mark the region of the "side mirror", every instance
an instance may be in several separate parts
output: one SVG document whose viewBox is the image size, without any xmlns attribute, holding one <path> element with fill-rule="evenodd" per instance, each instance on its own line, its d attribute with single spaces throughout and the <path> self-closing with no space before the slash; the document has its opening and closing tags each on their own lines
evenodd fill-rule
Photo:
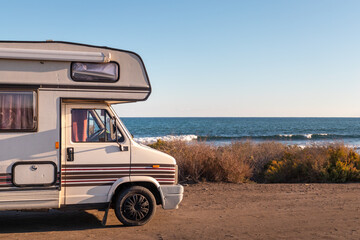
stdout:
<svg viewBox="0 0 360 240">
<path fill-rule="evenodd" d="M 117 136 L 117 131 L 116 120 L 113 118 L 111 118 L 110 121 L 110 130 L 111 140 L 116 140 Z"/>
</svg>

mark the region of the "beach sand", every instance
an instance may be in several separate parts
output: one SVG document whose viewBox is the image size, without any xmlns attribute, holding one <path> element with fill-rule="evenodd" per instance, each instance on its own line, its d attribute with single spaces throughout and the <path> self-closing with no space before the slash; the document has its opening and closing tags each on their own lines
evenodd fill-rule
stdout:
<svg viewBox="0 0 360 240">
<path fill-rule="evenodd" d="M 166 211 L 158 207 L 154 218 L 147 225 L 140 227 L 125 227 L 120 224 L 111 210 L 110 212 L 107 227 L 103 227 L 100 222 L 104 212 L 93 211 L 79 212 L 62 212 L 54 211 L 47 213 L 41 213 L 29 212 L 25 213 L 9 212 L 0 213 L 0 239 L 35 239 L 39 240 L 62 239 L 360 239 L 360 184 L 240 184 L 218 183 L 201 183 L 193 185 L 186 186 L 184 199 L 178 210 Z"/>
</svg>

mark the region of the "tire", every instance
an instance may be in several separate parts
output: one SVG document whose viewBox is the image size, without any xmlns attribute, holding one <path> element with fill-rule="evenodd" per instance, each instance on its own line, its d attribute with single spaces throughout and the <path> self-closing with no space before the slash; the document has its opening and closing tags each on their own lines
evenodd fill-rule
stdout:
<svg viewBox="0 0 360 240">
<path fill-rule="evenodd" d="M 130 226 L 140 226 L 145 224 L 151 220 L 155 213 L 156 209 L 156 202 L 154 197 L 152 193 L 146 188 L 139 186 L 133 186 L 119 193 L 116 202 L 115 213 L 119 221 L 125 225 Z"/>
</svg>

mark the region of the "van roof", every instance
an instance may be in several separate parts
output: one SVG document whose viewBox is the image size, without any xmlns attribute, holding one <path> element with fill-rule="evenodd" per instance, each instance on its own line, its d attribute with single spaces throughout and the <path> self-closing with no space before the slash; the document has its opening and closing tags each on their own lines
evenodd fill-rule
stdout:
<svg viewBox="0 0 360 240">
<path fill-rule="evenodd" d="M 149 96 L 151 92 L 151 86 L 145 66 L 140 56 L 134 52 L 102 46 L 96 46 L 77 43 L 58 41 L 0 41 L 0 88 L 30 87 L 29 86 L 37 88 L 76 89 L 83 91 L 90 88 L 92 92 L 99 90 L 109 90 L 99 98 L 125 101 L 126 99 L 134 101 L 146 100 Z M 117 63 L 119 70 L 119 76 L 117 80 L 113 82 L 91 81 L 74 81 L 71 74 L 71 70 L 73 62 L 88 63 L 94 63 L 105 64 L 109 62 Z M 93 98 L 94 94 L 88 97 Z"/>
</svg>

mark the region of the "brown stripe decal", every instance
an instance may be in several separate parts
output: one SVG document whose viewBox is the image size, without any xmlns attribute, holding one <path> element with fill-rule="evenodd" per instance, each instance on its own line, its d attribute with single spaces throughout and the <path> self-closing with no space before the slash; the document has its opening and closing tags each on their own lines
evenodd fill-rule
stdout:
<svg viewBox="0 0 360 240">
<path fill-rule="evenodd" d="M 130 164 L 76 164 L 72 165 L 67 165 L 61 166 L 64 168 L 79 168 L 98 167 L 130 167 Z M 158 165 L 161 167 L 166 167 L 175 168 L 175 165 L 171 164 L 158 164 L 154 163 L 156 164 L 131 164 L 131 167 L 148 167 L 152 168 L 153 165 Z"/>
<path fill-rule="evenodd" d="M 62 183 L 67 182 L 67 181 L 63 181 L 65 180 L 75 179 L 82 180 L 94 179 L 95 180 L 110 179 L 109 181 L 112 179 L 117 179 L 119 178 L 129 176 L 127 175 L 117 175 L 99 176 L 86 176 L 82 175 L 80 176 L 67 176 L 63 177 L 63 179 Z M 138 174 L 134 174 L 134 176 L 149 176 L 155 178 L 164 179 L 168 179 L 173 180 L 175 176 L 173 175 L 155 175 L 147 174 L 149 175 Z"/>
<path fill-rule="evenodd" d="M 97 175 L 93 176 L 85 175 L 80 175 L 78 176 L 66 176 L 62 178 L 65 179 L 103 179 L 110 178 L 112 179 L 117 178 L 115 179 L 128 176 L 130 175 L 99 175 L 101 176 Z"/>
<path fill-rule="evenodd" d="M 120 174 L 128 176 L 130 175 L 130 172 L 110 171 L 106 171 L 90 172 L 80 171 L 82 172 L 64 172 L 63 171 L 62 176 L 71 175 L 101 175 L 116 174 Z M 131 171 L 132 174 L 143 174 L 145 175 L 150 173 L 153 174 L 175 174 L 175 171 L 159 171 L 155 169 L 154 170 L 142 171 L 134 171 L 136 170 Z"/>
<path fill-rule="evenodd" d="M 0 188 L 5 187 L 12 187 L 15 186 L 11 183 L 0 183 Z"/>
<path fill-rule="evenodd" d="M 134 174 L 143 174 L 145 175 L 150 173 L 163 174 L 175 174 L 175 170 L 171 171 L 164 171 L 152 170 L 144 171 L 138 170 L 140 171 L 132 170 L 131 173 Z"/>
<path fill-rule="evenodd" d="M 11 178 L 0 178 L 0 183 L 8 182 L 11 183 Z"/>
<path fill-rule="evenodd" d="M 149 175 L 151 174 L 146 175 L 140 174 L 142 175 L 138 174 L 139 175 L 135 174 L 132 176 L 147 176 L 155 178 L 161 178 L 174 179 L 175 176 L 173 175 Z"/>
<path fill-rule="evenodd" d="M 170 164 L 136 164 L 132 164 L 130 169 L 130 164 L 77 164 L 75 165 L 71 165 L 63 166 L 61 175 L 62 177 L 62 186 L 70 187 L 91 186 L 104 186 L 111 185 L 118 179 L 122 177 L 130 176 L 147 176 L 155 178 L 160 184 L 175 184 L 175 177 L 176 165 Z M 156 167 L 152 166 L 156 165 Z"/>
<path fill-rule="evenodd" d="M 38 190 L 49 189 L 56 189 L 60 186 L 60 182 L 59 177 L 60 173 L 58 172 L 56 177 L 57 179 L 57 180 L 52 186 L 44 187 L 31 187 L 33 186 L 20 187 L 13 185 L 12 180 L 12 174 L 10 173 L 0 173 L 0 186 L 1 190 L 0 191 L 24 191 L 38 189 Z"/>
<path fill-rule="evenodd" d="M 130 165 L 131 164 L 83 164 L 79 165 L 76 164 L 72 165 L 65 165 L 61 167 L 64 168 L 85 168 L 98 167 L 102 168 L 100 167 L 128 167 L 129 169 Z"/>
<path fill-rule="evenodd" d="M 114 184 L 112 183 L 93 183 L 77 184 L 70 184 L 66 183 L 68 184 L 63 184 L 60 186 L 67 187 L 77 187 L 92 186 L 108 186 Z"/>
<path fill-rule="evenodd" d="M 156 164 L 131 164 L 132 167 L 144 167 L 142 166 L 148 167 L 152 167 L 154 165 L 159 165 L 161 167 L 173 167 L 174 169 L 175 165 L 171 164 L 158 164 L 154 163 Z"/>
<path fill-rule="evenodd" d="M 0 188 L 5 188 L 14 187 L 14 185 L 12 183 L 12 178 L 11 174 L 7 173 L 0 173 Z"/>
<path fill-rule="evenodd" d="M 106 176 L 108 174 L 121 174 L 125 176 L 129 176 L 129 174 L 131 173 L 122 171 L 123 172 L 117 171 L 104 171 L 92 172 L 88 172 L 83 171 L 79 172 L 64 172 L 63 171 L 62 176 L 79 175 L 102 175 Z"/>
<path fill-rule="evenodd" d="M 9 187 L 0 189 L 0 192 L 13 191 L 28 191 L 33 190 L 31 191 L 36 190 L 53 190 L 58 189 L 58 186 L 50 187 L 34 187 L 20 188 L 11 186 Z"/>
<path fill-rule="evenodd" d="M 7 173 L 0 173 L 0 176 L 6 176 L 11 177 L 11 174 Z"/>
</svg>

